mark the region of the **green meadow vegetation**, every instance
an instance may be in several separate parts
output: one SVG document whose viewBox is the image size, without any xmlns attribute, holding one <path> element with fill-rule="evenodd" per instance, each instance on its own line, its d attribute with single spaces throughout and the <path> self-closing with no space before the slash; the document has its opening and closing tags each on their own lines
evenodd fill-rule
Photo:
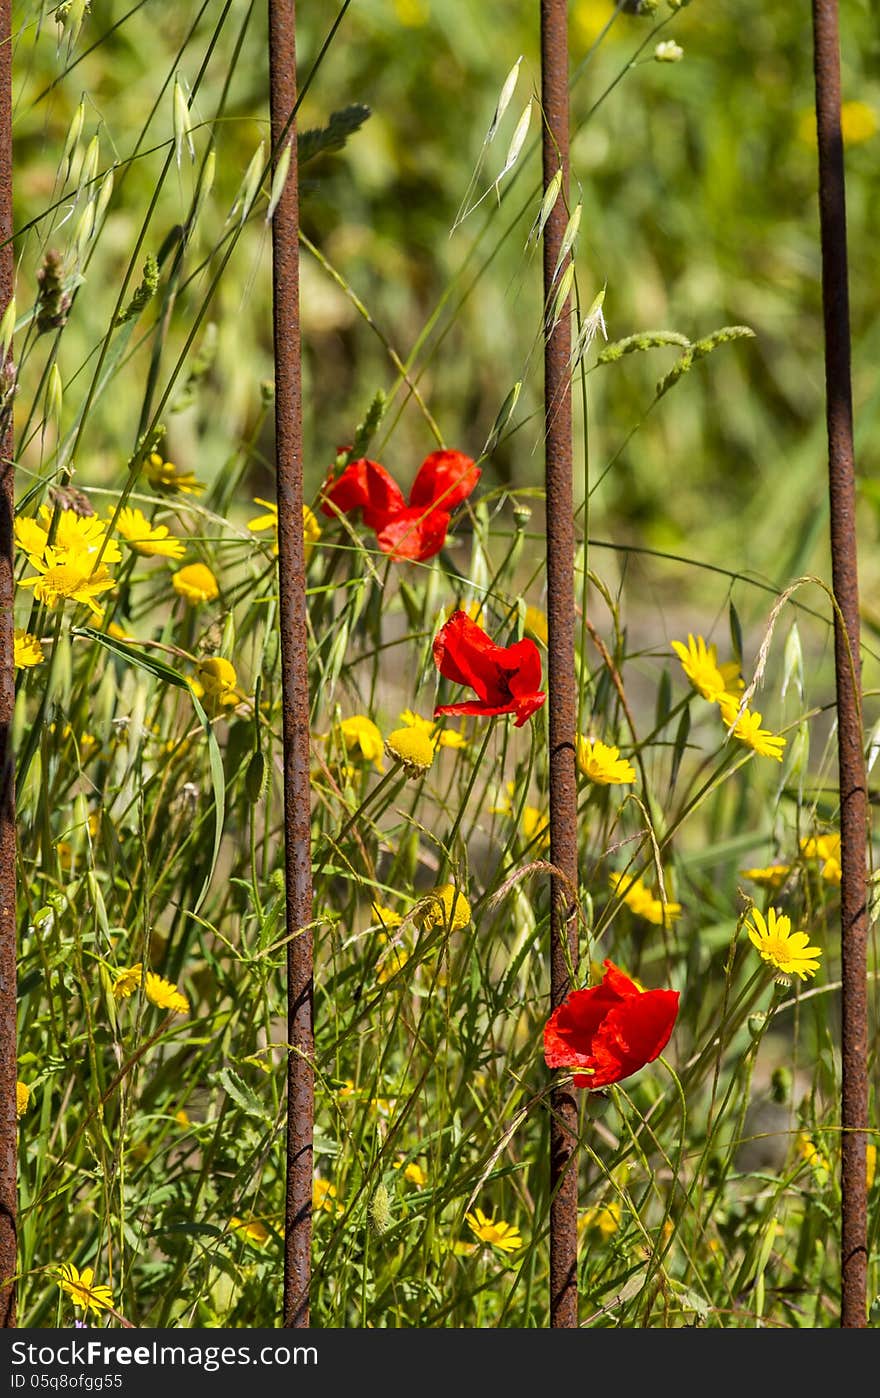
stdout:
<svg viewBox="0 0 880 1398">
<path fill-rule="evenodd" d="M 543 1327 L 548 1323 L 549 1095 L 555 1076 L 580 1069 L 579 1323 L 590 1327 L 834 1328 L 840 1313 L 839 837 L 815 133 L 809 7 L 661 0 L 628 14 L 608 0 L 571 0 L 571 289 L 575 436 L 580 988 L 608 987 L 619 969 L 637 1016 L 655 991 L 676 992 L 673 1019 L 625 1074 L 591 1090 L 583 1058 L 544 1059 L 549 1001 L 548 702 L 492 704 L 499 648 L 513 647 L 525 698 L 547 691 L 543 429 L 542 210 L 537 6 L 506 0 L 299 0 L 301 271 L 315 964 L 314 1327 Z M 19 1056 L 20 1326 L 264 1327 L 279 1324 L 283 1262 L 287 954 L 274 459 L 268 79 L 265 7 L 248 0 L 20 1 L 12 6 L 16 304 L 0 328 L 18 373 L 2 387 L 15 422 Z M 841 4 L 863 639 L 864 730 L 873 794 L 880 748 L 880 394 L 876 229 L 880 215 L 880 34 L 868 0 Z M 869 854 L 871 1121 L 878 1121 L 875 845 Z M 880 1187 L 869 1146 L 869 1304 L 880 1309 Z"/>
</svg>

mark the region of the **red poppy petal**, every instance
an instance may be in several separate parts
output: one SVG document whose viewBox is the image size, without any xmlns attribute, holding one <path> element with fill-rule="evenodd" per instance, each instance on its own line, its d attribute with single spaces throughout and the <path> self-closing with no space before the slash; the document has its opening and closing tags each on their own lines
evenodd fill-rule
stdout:
<svg viewBox="0 0 880 1398">
<path fill-rule="evenodd" d="M 377 530 L 383 529 L 391 518 L 407 508 L 402 492 L 388 472 L 377 462 L 363 458 L 350 464 L 324 492 L 326 499 L 345 514 L 360 507 L 363 511 L 363 521 L 367 527 Z M 325 502 L 322 506 L 323 513 L 331 516 L 336 512 Z"/>
<path fill-rule="evenodd" d="M 571 992 L 546 1023 L 544 1033 L 545 1060 L 550 1067 L 590 1069 L 589 1075 L 575 1078 L 575 1086 L 597 1089 L 628 1077 L 660 1054 L 670 1038 L 678 1010 L 679 992 L 662 989 L 641 992 L 611 961 L 606 961 L 604 978 L 600 985 Z"/>
<path fill-rule="evenodd" d="M 509 686 L 512 694 L 518 698 L 536 693 L 541 683 L 542 675 L 542 666 L 540 654 L 535 643 L 527 637 L 505 649 L 503 665 L 509 674 Z"/>
<path fill-rule="evenodd" d="M 463 610 L 457 610 L 447 621 L 434 639 L 433 650 L 435 664 L 442 675 L 453 682 L 472 687 L 485 703 L 494 702 L 512 707 L 509 693 L 499 694 L 496 657 L 501 650 L 475 622 Z"/>
<path fill-rule="evenodd" d="M 482 471 L 475 464 L 473 459 L 458 451 L 439 450 L 432 453 L 424 460 L 417 474 L 409 496 L 410 507 L 436 505 L 449 513 L 471 494 L 480 477 Z"/>
<path fill-rule="evenodd" d="M 516 716 L 514 727 L 522 727 L 527 720 L 544 704 L 546 697 L 545 692 L 540 691 L 517 700 L 514 709 Z"/>
<path fill-rule="evenodd" d="M 472 715 L 493 716 L 513 712 L 513 707 L 511 703 L 504 705 L 492 705 L 481 700 L 472 700 L 446 705 L 436 706 L 434 710 L 434 718 L 446 715 Z"/>
<path fill-rule="evenodd" d="M 448 513 L 438 510 L 427 513 L 421 509 L 406 508 L 387 521 L 377 534 L 377 542 L 380 549 L 395 558 L 423 561 L 439 553 L 445 541 L 450 517 Z"/>
</svg>

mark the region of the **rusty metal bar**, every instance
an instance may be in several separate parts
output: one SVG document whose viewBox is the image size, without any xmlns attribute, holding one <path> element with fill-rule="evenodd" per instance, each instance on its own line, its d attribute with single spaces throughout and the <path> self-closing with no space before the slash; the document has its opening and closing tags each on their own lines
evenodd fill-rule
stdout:
<svg viewBox="0 0 880 1398">
<path fill-rule="evenodd" d="M 574 533 L 572 470 L 572 422 L 570 380 L 571 330 L 569 301 L 554 327 L 545 338 L 545 432 L 546 538 L 548 606 L 549 808 L 552 863 L 562 875 L 551 879 L 551 1007 L 556 1009 L 571 988 L 571 968 L 577 968 L 577 925 L 573 910 L 577 885 L 577 839 Z M 549 316 L 555 293 L 554 274 L 568 220 L 569 152 L 568 44 L 566 0 L 541 0 L 541 48 L 543 127 L 543 183 L 545 191 L 562 168 L 562 192 L 545 226 L 543 256 L 545 309 Z M 550 1147 L 550 1325 L 555 1328 L 577 1327 L 577 1101 L 572 1087 L 555 1087 L 551 1100 Z"/>
<path fill-rule="evenodd" d="M 841 1327 L 866 1328 L 867 1243 L 866 1130 L 868 1123 L 866 854 L 868 819 L 861 705 L 860 627 L 857 558 L 844 160 L 842 132 L 838 8 L 837 0 L 813 0 L 815 99 L 817 125 L 829 478 L 832 586 L 841 614 L 835 616 L 835 652 L 841 833 L 842 1084 Z"/>
<path fill-rule="evenodd" d="M 16 1105 L 17 1056 L 16 987 L 16 836 L 12 724 L 15 698 L 13 597 L 14 441 L 13 410 L 15 374 L 11 349 L 0 369 L 0 595 L 0 1326 L 7 1328 L 16 1326 L 17 1191 L 17 1128 Z M 0 0 L 0 317 L 6 310 L 13 296 L 11 86 L 11 0 Z"/>
<path fill-rule="evenodd" d="M 295 0 L 269 0 L 270 103 L 273 162 L 276 167 L 286 146 L 290 148 L 289 174 L 273 217 L 273 319 L 275 367 L 275 413 L 283 728 L 288 1017 L 288 1096 L 285 1243 L 282 1324 L 287 1329 L 308 1327 L 311 1260 L 314 1093 L 312 888 L 309 758 L 309 705 L 303 516 L 303 474 L 298 230 L 299 216 L 296 127 L 292 117 L 296 105 Z"/>
</svg>

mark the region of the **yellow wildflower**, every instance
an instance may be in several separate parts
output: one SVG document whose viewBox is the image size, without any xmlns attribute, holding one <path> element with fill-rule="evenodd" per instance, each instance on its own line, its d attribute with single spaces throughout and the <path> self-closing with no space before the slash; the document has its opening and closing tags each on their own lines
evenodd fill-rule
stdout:
<svg viewBox="0 0 880 1398">
<path fill-rule="evenodd" d="M 172 536 L 167 526 L 152 524 L 139 508 L 124 507 L 119 513 L 115 526 L 124 539 L 136 552 L 148 556 L 157 556 L 178 559 L 185 554 L 185 544 L 180 540 Z"/>
<path fill-rule="evenodd" d="M 57 1283 L 61 1289 L 72 1297 L 76 1305 L 86 1311 L 93 1310 L 97 1313 L 113 1308 L 112 1292 L 108 1286 L 94 1283 L 94 1270 L 90 1267 L 85 1267 L 81 1273 L 73 1263 L 63 1263 L 58 1267 Z"/>
<path fill-rule="evenodd" d="M 435 746 L 459 749 L 467 747 L 467 739 L 457 730 L 443 728 L 431 719 L 427 719 L 406 708 L 400 715 L 400 719 L 407 727 L 419 730 L 430 737 Z"/>
<path fill-rule="evenodd" d="M 634 767 L 627 760 L 620 757 L 619 749 L 615 746 L 607 745 L 599 741 L 592 741 L 583 736 L 579 736 L 577 742 L 577 759 L 580 770 L 591 781 L 597 784 L 628 784 L 636 781 L 636 773 Z"/>
<path fill-rule="evenodd" d="M 661 926 L 679 917 L 682 911 L 680 903 L 667 899 L 665 906 L 662 900 L 648 889 L 640 877 L 613 871 L 609 876 L 610 885 L 614 891 L 635 914 L 644 918 L 654 925 Z"/>
<path fill-rule="evenodd" d="M 809 935 L 803 931 L 792 932 L 790 918 L 771 907 L 768 911 L 766 920 L 757 908 L 753 908 L 750 916 L 752 920 L 747 926 L 749 938 L 755 946 L 763 960 L 773 967 L 780 974 L 777 978 L 787 983 L 793 974 L 805 980 L 814 975 L 820 966 L 821 949 L 809 945 Z"/>
<path fill-rule="evenodd" d="M 32 518 L 20 518 L 15 521 L 14 530 L 16 541 L 33 565 L 44 560 L 48 547 L 53 548 L 57 561 L 68 561 L 66 555 L 88 556 L 94 562 L 100 552 L 102 563 L 119 562 L 122 556 L 118 543 L 108 537 L 106 525 L 94 515 L 84 516 L 71 509 L 61 510 L 57 517 L 54 537 L 50 547 L 49 538 L 54 512 L 48 505 L 42 505 L 39 512 L 42 525 Z"/>
<path fill-rule="evenodd" d="M 30 1102 L 31 1093 L 28 1085 L 21 1081 L 16 1081 L 16 1115 L 19 1119 L 28 1109 Z"/>
<path fill-rule="evenodd" d="M 866 1146 L 866 1189 L 868 1193 L 872 1189 L 875 1177 L 876 1168 L 877 1146 L 872 1142 Z"/>
<path fill-rule="evenodd" d="M 233 664 L 222 656 L 205 657 L 198 662 L 196 669 L 196 682 L 203 693 L 199 696 L 204 698 L 206 711 L 213 717 L 224 709 L 233 707 L 238 703 L 241 696 L 237 686 L 237 676 Z"/>
<path fill-rule="evenodd" d="M 385 751 L 388 756 L 401 762 L 406 776 L 414 778 L 424 775 L 430 768 L 434 760 L 435 748 L 433 740 L 421 729 L 414 727 L 404 727 L 391 733 L 385 741 Z"/>
<path fill-rule="evenodd" d="M 607 1203 L 598 1205 L 588 1208 L 579 1216 L 577 1226 L 578 1233 L 591 1233 L 598 1234 L 602 1241 L 607 1241 L 619 1229 L 622 1211 L 620 1201 L 615 1199 Z"/>
<path fill-rule="evenodd" d="M 526 608 L 524 623 L 524 629 L 536 637 L 546 646 L 548 642 L 548 623 L 546 614 L 539 608 L 529 604 Z"/>
<path fill-rule="evenodd" d="M 313 1180 L 312 1197 L 312 1206 L 314 1214 L 324 1211 L 339 1217 L 344 1213 L 344 1206 L 338 1201 L 336 1185 L 316 1175 Z"/>
<path fill-rule="evenodd" d="M 876 109 L 863 101 L 855 99 L 842 103 L 840 112 L 842 136 L 845 144 L 850 145 L 861 143 L 871 138 L 880 128 L 880 118 Z M 815 147 L 817 143 L 815 111 L 811 108 L 806 108 L 800 113 L 798 121 L 798 137 L 805 143 Z"/>
<path fill-rule="evenodd" d="M 497 1247 L 505 1252 L 513 1252 L 518 1250 L 524 1245 L 518 1227 L 501 1220 L 495 1220 L 486 1215 L 477 1207 L 473 1213 L 466 1213 L 465 1219 L 472 1231 L 480 1241 Z"/>
<path fill-rule="evenodd" d="M 58 602 L 73 601 L 85 604 L 98 619 L 103 613 L 95 601 L 95 597 L 113 588 L 114 580 L 103 564 L 95 568 L 90 554 L 85 552 L 60 554 L 53 548 L 47 547 L 42 560 L 30 559 L 39 575 L 21 580 L 20 587 L 33 587 L 35 598 L 53 610 Z"/>
<path fill-rule="evenodd" d="M 813 1171 L 818 1183 L 823 1184 L 827 1182 L 829 1174 L 829 1163 L 824 1154 L 819 1150 L 810 1134 L 805 1131 L 799 1131 L 796 1138 L 795 1147 L 798 1155 Z"/>
<path fill-rule="evenodd" d="M 231 1229 L 240 1234 L 246 1239 L 259 1247 L 263 1247 L 271 1236 L 270 1232 L 259 1220 L 252 1218 L 244 1219 L 232 1215 L 229 1225 Z"/>
<path fill-rule="evenodd" d="M 188 1014 L 190 1010 L 190 1005 L 187 997 L 182 994 L 174 984 L 153 972 L 147 972 L 145 982 L 145 991 L 148 999 L 159 1008 L 168 1010 L 173 1013 Z"/>
<path fill-rule="evenodd" d="M 830 832 L 822 835 L 803 838 L 800 842 L 801 850 L 805 859 L 819 859 L 823 861 L 821 872 L 821 877 L 827 882 L 839 885 L 842 879 L 841 856 L 841 838 L 839 832 Z"/>
<path fill-rule="evenodd" d="M 537 855 L 550 847 L 550 828 L 548 815 L 535 807 L 526 805 L 523 810 L 522 819 L 523 834 L 528 843 L 534 845 L 534 851 Z"/>
<path fill-rule="evenodd" d="M 188 1128 L 191 1124 L 191 1120 L 187 1113 L 184 1109 L 179 1109 L 174 1115 L 174 1121 L 182 1128 Z"/>
<path fill-rule="evenodd" d="M 382 759 L 384 745 L 380 730 L 370 719 L 363 715 L 354 715 L 340 722 L 340 730 L 348 753 L 359 752 L 363 759 L 374 764 L 378 771 L 384 771 Z"/>
<path fill-rule="evenodd" d="M 387 930 L 392 930 L 400 926 L 403 919 L 402 915 L 397 912 L 386 905 L 374 902 L 372 905 L 372 910 L 377 921 Z"/>
<path fill-rule="evenodd" d="M 28 668 L 40 664 L 45 658 L 40 639 L 35 635 L 28 632 L 23 628 L 14 628 L 14 667 L 19 668 Z"/>
<path fill-rule="evenodd" d="M 247 526 L 253 533 L 272 528 L 273 532 L 273 556 L 278 557 L 278 508 L 276 503 L 255 497 L 253 502 L 264 507 L 265 513 L 249 521 Z M 303 504 L 302 510 L 303 516 L 304 560 L 308 566 L 316 542 L 320 539 L 322 532 L 316 516 L 307 504 Z"/>
<path fill-rule="evenodd" d="M 411 1161 L 404 1165 L 403 1161 L 403 1157 L 399 1157 L 393 1163 L 395 1169 L 403 1169 L 403 1177 L 418 1188 L 424 1188 L 428 1182 L 428 1178 L 425 1172 L 417 1162 Z"/>
<path fill-rule="evenodd" d="M 160 454 L 153 452 L 144 465 L 144 472 L 151 486 L 161 494 L 175 494 L 179 493 L 199 495 L 206 489 L 204 483 L 196 479 L 193 472 L 180 470 L 172 463 L 164 460 Z"/>
<path fill-rule="evenodd" d="M 448 930 L 458 931 L 467 926 L 471 919 L 470 905 L 462 892 L 457 892 L 453 884 L 447 883 L 434 889 L 428 897 L 425 908 L 420 915 L 422 926 L 428 928 L 442 927 Z"/>
<path fill-rule="evenodd" d="M 176 592 L 193 606 L 214 600 L 219 594 L 219 588 L 216 579 L 210 569 L 202 563 L 195 563 L 186 566 L 172 575 L 172 584 Z"/>
<path fill-rule="evenodd" d="M 113 998 L 117 1000 L 130 997 L 138 989 L 141 983 L 143 967 L 141 962 L 130 967 L 121 969 L 115 973 L 112 989 Z"/>
<path fill-rule="evenodd" d="M 739 706 L 739 701 L 734 695 L 722 694 L 718 700 L 723 721 L 728 727 L 733 737 L 759 754 L 781 762 L 786 740 L 783 736 L 774 734 L 770 731 L 761 727 L 762 715 L 758 712 L 746 708 L 737 720 L 736 716 Z"/>
<path fill-rule="evenodd" d="M 738 667 L 734 661 L 719 665 L 717 658 L 717 647 L 713 644 L 707 645 L 702 635 L 695 638 L 690 632 L 686 644 L 672 640 L 671 645 L 679 659 L 683 670 L 694 689 L 710 702 L 717 702 L 723 694 L 732 688 L 742 687 Z"/>
<path fill-rule="evenodd" d="M 739 871 L 742 876 L 761 886 L 776 890 L 782 887 L 791 872 L 791 865 L 778 863 L 769 866 L 744 869 Z"/>
</svg>

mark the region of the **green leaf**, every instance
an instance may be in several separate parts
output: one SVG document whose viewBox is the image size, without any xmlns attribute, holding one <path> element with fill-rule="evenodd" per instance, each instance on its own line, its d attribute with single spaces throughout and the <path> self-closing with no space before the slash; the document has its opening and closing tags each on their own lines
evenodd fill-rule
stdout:
<svg viewBox="0 0 880 1398">
<path fill-rule="evenodd" d="M 326 127 L 309 129 L 298 133 L 298 163 L 300 167 L 321 155 L 343 149 L 349 137 L 357 131 L 371 114 L 370 108 L 362 104 L 352 104 L 340 110 L 333 112 Z"/>
<path fill-rule="evenodd" d="M 239 1076 L 231 1068 L 225 1067 L 218 1073 L 218 1081 L 231 1099 L 248 1115 L 264 1121 L 266 1114 L 265 1109 L 257 1096 Z"/>
</svg>

